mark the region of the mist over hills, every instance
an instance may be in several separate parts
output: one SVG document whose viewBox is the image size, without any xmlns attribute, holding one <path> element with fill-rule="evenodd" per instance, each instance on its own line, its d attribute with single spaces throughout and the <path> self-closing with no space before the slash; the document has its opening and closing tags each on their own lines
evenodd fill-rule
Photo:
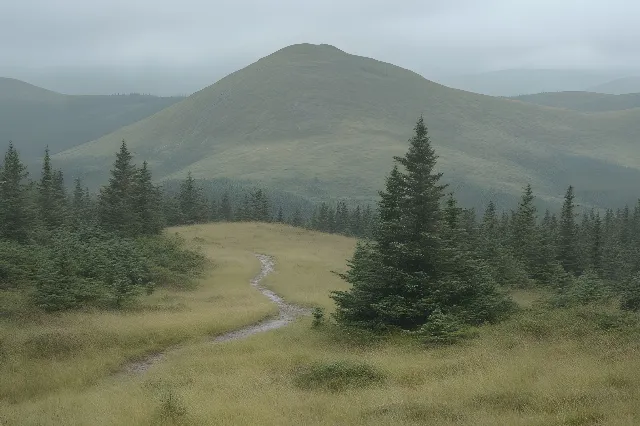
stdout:
<svg viewBox="0 0 640 426">
<path fill-rule="evenodd" d="M 454 75 L 440 77 L 437 81 L 450 87 L 493 96 L 505 96 L 509 97 L 550 92 L 577 91 L 584 91 L 616 94 L 640 92 L 640 82 L 632 83 L 638 78 L 623 78 L 630 74 L 640 74 L 638 71 L 621 70 L 617 71 L 544 69 L 507 69 L 495 71 L 454 76 Z M 633 88 L 638 86 L 638 90 Z"/>
<path fill-rule="evenodd" d="M 626 110 L 640 107 L 640 93 L 635 93 L 615 95 L 611 94 L 588 92 L 575 91 L 573 92 L 555 92 L 541 93 L 530 95 L 524 95 L 511 98 L 513 99 L 539 105 L 585 112 L 595 112 L 618 111 Z"/>
<path fill-rule="evenodd" d="M 12 140 L 28 164 L 42 155 L 46 145 L 54 153 L 100 137 L 149 116 L 182 99 L 178 97 L 160 97 L 136 94 L 126 95 L 65 95 L 38 87 L 18 80 L 0 77 L 0 149 L 5 149 L 8 142 Z"/>
<path fill-rule="evenodd" d="M 183 178 L 189 170 L 198 178 L 229 178 L 244 182 L 258 182 L 312 198 L 346 197 L 368 199 L 375 198 L 392 163 L 392 156 L 404 152 L 417 116 L 424 114 L 447 181 L 470 203 L 483 204 L 490 198 L 511 202 L 519 196 L 522 186 L 530 182 L 542 200 L 552 203 L 558 201 L 569 184 L 575 185 L 584 202 L 599 205 L 633 200 L 637 195 L 637 183 L 640 179 L 640 158 L 636 136 L 640 130 L 639 112 L 633 110 L 588 114 L 477 94 L 449 88 L 428 80 L 415 73 L 390 64 L 346 53 L 332 46 L 303 44 L 284 48 L 230 75 L 156 114 L 98 139 L 60 153 L 54 159 L 91 180 L 102 181 L 120 143 L 124 138 L 140 160 L 148 159 L 157 179 Z"/>
</svg>

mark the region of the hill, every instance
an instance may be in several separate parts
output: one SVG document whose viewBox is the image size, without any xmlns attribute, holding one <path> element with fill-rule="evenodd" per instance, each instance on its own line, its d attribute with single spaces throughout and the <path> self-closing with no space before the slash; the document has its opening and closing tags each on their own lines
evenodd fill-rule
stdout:
<svg viewBox="0 0 640 426">
<path fill-rule="evenodd" d="M 304 44 L 287 47 L 260 60 L 152 116 L 98 139 L 61 153 L 54 158 L 73 171 L 103 182 L 121 140 L 125 139 L 139 159 L 147 159 L 159 179 L 183 178 L 190 169 L 197 178 L 228 178 L 244 181 L 256 181 L 313 198 L 342 197 L 374 198 L 392 164 L 392 156 L 404 153 L 417 116 L 424 114 L 440 159 L 439 165 L 446 178 L 468 203 L 483 204 L 489 198 L 511 203 L 528 181 L 542 198 L 555 203 L 570 183 L 576 185 L 583 202 L 615 204 L 637 198 L 640 175 L 637 135 L 640 130 L 640 113 L 634 110 L 589 115 L 452 89 L 427 80 L 415 73 L 387 63 L 348 54 L 332 46 Z"/>
<path fill-rule="evenodd" d="M 106 96 L 102 95 L 70 96 L 51 91 L 14 79 L 0 78 L 0 148 L 4 150 L 10 139 L 13 141 L 27 161 L 40 156 L 47 144 L 53 152 L 58 152 L 105 135 L 113 131 L 147 117 L 182 99 L 177 97 L 169 98 L 135 94 Z"/>
<path fill-rule="evenodd" d="M 636 93 L 616 95 L 601 93 L 575 91 L 573 92 L 552 92 L 518 96 L 511 98 L 520 101 L 546 106 L 586 112 L 595 112 L 618 111 L 636 108 L 640 107 L 640 93 Z"/>
<path fill-rule="evenodd" d="M 443 77 L 437 81 L 448 86 L 477 93 L 494 96 L 514 96 L 544 92 L 577 91 L 584 90 L 588 87 L 604 83 L 620 76 L 617 72 L 605 72 L 586 70 L 522 69 L 507 69 L 482 73 Z"/>
<path fill-rule="evenodd" d="M 617 79 L 601 84 L 590 87 L 588 91 L 600 93 L 617 94 L 640 93 L 640 76 L 634 76 L 630 77 L 626 77 Z"/>
</svg>

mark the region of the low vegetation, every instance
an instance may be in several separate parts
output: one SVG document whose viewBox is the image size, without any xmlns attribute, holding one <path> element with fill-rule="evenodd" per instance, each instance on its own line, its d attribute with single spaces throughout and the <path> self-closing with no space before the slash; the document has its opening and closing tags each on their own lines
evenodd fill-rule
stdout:
<svg viewBox="0 0 640 426">
<path fill-rule="evenodd" d="M 396 336 L 371 342 L 346 338 L 329 324 L 312 330 L 312 317 L 282 329 L 223 344 L 196 343 L 172 353 L 141 376 L 94 379 L 91 385 L 77 385 L 85 367 L 64 369 L 65 384 L 10 403 L 5 397 L 0 404 L 0 416 L 6 424 L 159 424 L 327 424 L 392 424 L 497 425 L 634 424 L 640 417 L 640 409 L 635 402 L 640 396 L 638 314 L 618 310 L 614 303 L 554 308 L 542 290 L 513 290 L 514 298 L 522 305 L 519 311 L 503 322 L 478 328 L 475 337 L 453 345 L 427 345 L 410 337 Z M 203 321 L 212 325 L 236 318 L 244 312 L 262 306 L 266 315 L 271 305 L 248 285 L 249 278 L 259 270 L 253 252 L 269 253 L 276 258 L 276 271 L 267 277 L 265 284 L 289 301 L 323 308 L 329 316 L 335 310 L 329 291 L 349 288 L 333 271 L 345 271 L 345 260 L 353 251 L 356 241 L 342 236 L 322 234 L 277 224 L 230 223 L 191 226 L 177 229 L 186 241 L 198 241 L 205 253 L 221 263 L 193 294 L 181 291 L 179 300 L 195 307 L 178 312 L 161 311 L 139 324 L 134 315 L 123 316 L 110 330 L 111 336 L 122 334 L 134 327 L 159 337 L 167 332 L 155 324 L 171 321 L 184 333 Z M 325 386 L 301 389 L 297 383 L 300 374 L 338 363 L 352 367 L 365 365 L 384 376 L 383 380 L 366 381 L 367 386 L 350 386 L 341 391 L 327 391 Z M 34 366 L 49 362 L 41 359 L 26 367 L 8 370 L 23 382 L 26 371 L 40 371 Z M 102 316 L 87 324 L 87 315 L 68 322 L 83 323 L 87 330 L 106 322 Z M 73 363 L 75 367 L 93 362 L 95 354 L 78 354 Z M 328 368 L 328 378 L 339 376 L 335 368 Z M 34 381 L 39 375 L 28 375 Z M 5 375 L 0 383 L 8 383 Z"/>
</svg>

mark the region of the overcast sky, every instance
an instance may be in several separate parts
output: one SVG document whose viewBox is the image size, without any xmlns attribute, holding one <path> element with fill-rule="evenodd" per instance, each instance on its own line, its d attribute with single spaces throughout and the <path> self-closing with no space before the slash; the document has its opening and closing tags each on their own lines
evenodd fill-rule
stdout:
<svg viewBox="0 0 640 426">
<path fill-rule="evenodd" d="M 160 82 L 181 75 L 183 79 L 169 89 L 178 93 L 202 82 L 212 83 L 223 75 L 287 45 L 303 42 L 332 44 L 347 52 L 373 57 L 415 70 L 427 76 L 510 68 L 640 68 L 640 2 L 635 0 L 234 0 L 0 0 L 0 74 L 26 78 L 47 75 L 91 85 L 91 79 L 86 70 L 93 69 L 95 78 L 118 80 L 122 76 L 148 75 L 149 70 L 157 70 L 154 78 Z M 87 81 L 77 79 L 82 74 Z"/>
</svg>

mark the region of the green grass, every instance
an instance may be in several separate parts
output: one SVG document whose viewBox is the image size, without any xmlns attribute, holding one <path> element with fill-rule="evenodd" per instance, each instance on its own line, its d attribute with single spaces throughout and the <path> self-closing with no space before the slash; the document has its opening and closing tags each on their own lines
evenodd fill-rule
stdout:
<svg viewBox="0 0 640 426">
<path fill-rule="evenodd" d="M 385 174 L 391 169 L 392 155 L 403 155 L 417 117 L 424 113 L 446 179 L 463 193 L 463 197 L 484 204 L 489 191 L 518 197 L 525 183 L 530 182 L 541 197 L 552 202 L 560 201 L 569 183 L 577 187 L 582 203 L 612 203 L 611 190 L 633 200 L 637 195 L 637 187 L 624 182 L 640 181 L 640 167 L 637 135 L 640 131 L 640 111 L 626 111 L 595 114 L 567 111 L 456 90 L 431 82 L 410 71 L 371 59 L 350 55 L 330 46 L 295 45 L 281 50 L 234 73 L 153 116 L 56 156 L 56 161 L 79 167 L 103 179 L 121 140 L 126 139 L 138 158 L 148 160 L 157 178 L 183 178 L 190 169 L 196 178 L 224 177 L 261 183 L 315 198 L 319 192 L 329 197 L 342 196 L 372 198 L 382 186 Z"/>
<path fill-rule="evenodd" d="M 63 371 L 67 383 L 54 389 L 45 389 L 34 395 L 0 401 L 0 420 L 3 424 L 38 425 L 62 424 L 85 425 L 154 425 L 161 424 L 214 425 L 256 424 L 265 425 L 427 425 L 632 425 L 640 423 L 640 332 L 638 315 L 622 314 L 607 307 L 586 307 L 548 311 L 534 302 L 542 295 L 519 290 L 515 298 L 525 309 L 504 323 L 479 328 L 478 337 L 453 346 L 428 348 L 402 337 L 367 344 L 339 337 L 329 325 L 311 329 L 311 317 L 285 327 L 242 340 L 218 344 L 196 341 L 172 353 L 141 376 L 96 378 L 91 385 L 78 385 L 87 365 L 95 363 L 95 354 L 61 345 L 54 349 L 75 357 L 74 368 Z M 178 228 L 190 240 L 196 239 L 221 264 L 214 272 L 215 281 L 205 282 L 193 295 L 193 304 L 207 294 L 209 313 L 218 321 L 236 322 L 244 309 L 255 313 L 266 312 L 258 307 L 263 299 L 245 283 L 257 268 L 251 253 L 260 252 L 275 256 L 277 270 L 266 278 L 265 284 L 289 300 L 333 311 L 328 291 L 346 287 L 330 270 L 344 271 L 345 259 L 351 255 L 355 241 L 344 237 L 314 233 L 278 225 L 244 224 L 220 224 Z M 155 330 L 159 334 L 175 316 L 165 313 L 141 324 L 131 314 L 109 328 L 113 338 L 128 334 L 133 323 L 139 332 Z M 51 361 L 43 358 L 13 371 L 13 383 L 23 383 L 25 379 L 47 381 L 48 377 L 40 378 L 38 370 Z M 93 333 L 96 344 L 105 340 L 103 314 L 86 315 L 73 320 L 82 320 L 82 330 Z M 193 311 L 193 318 L 187 312 L 179 319 L 188 323 L 183 332 L 210 318 Z M 44 323 L 32 329 L 32 335 L 42 334 L 50 328 Z M 24 334 L 3 333 L 5 341 Z M 219 311 L 240 302 L 244 307 Z M 5 372 L 0 381 L 4 385 L 8 377 Z"/>
<path fill-rule="evenodd" d="M 61 151 L 103 136 L 120 128 L 150 116 L 182 99 L 178 97 L 161 97 L 141 95 L 111 96 L 90 95 L 82 96 L 65 95 L 43 89 L 17 80 L 0 77 L 0 148 L 3 152 L 7 143 L 12 139 L 27 164 L 44 155 L 44 148 L 48 145 L 52 153 Z"/>
</svg>

